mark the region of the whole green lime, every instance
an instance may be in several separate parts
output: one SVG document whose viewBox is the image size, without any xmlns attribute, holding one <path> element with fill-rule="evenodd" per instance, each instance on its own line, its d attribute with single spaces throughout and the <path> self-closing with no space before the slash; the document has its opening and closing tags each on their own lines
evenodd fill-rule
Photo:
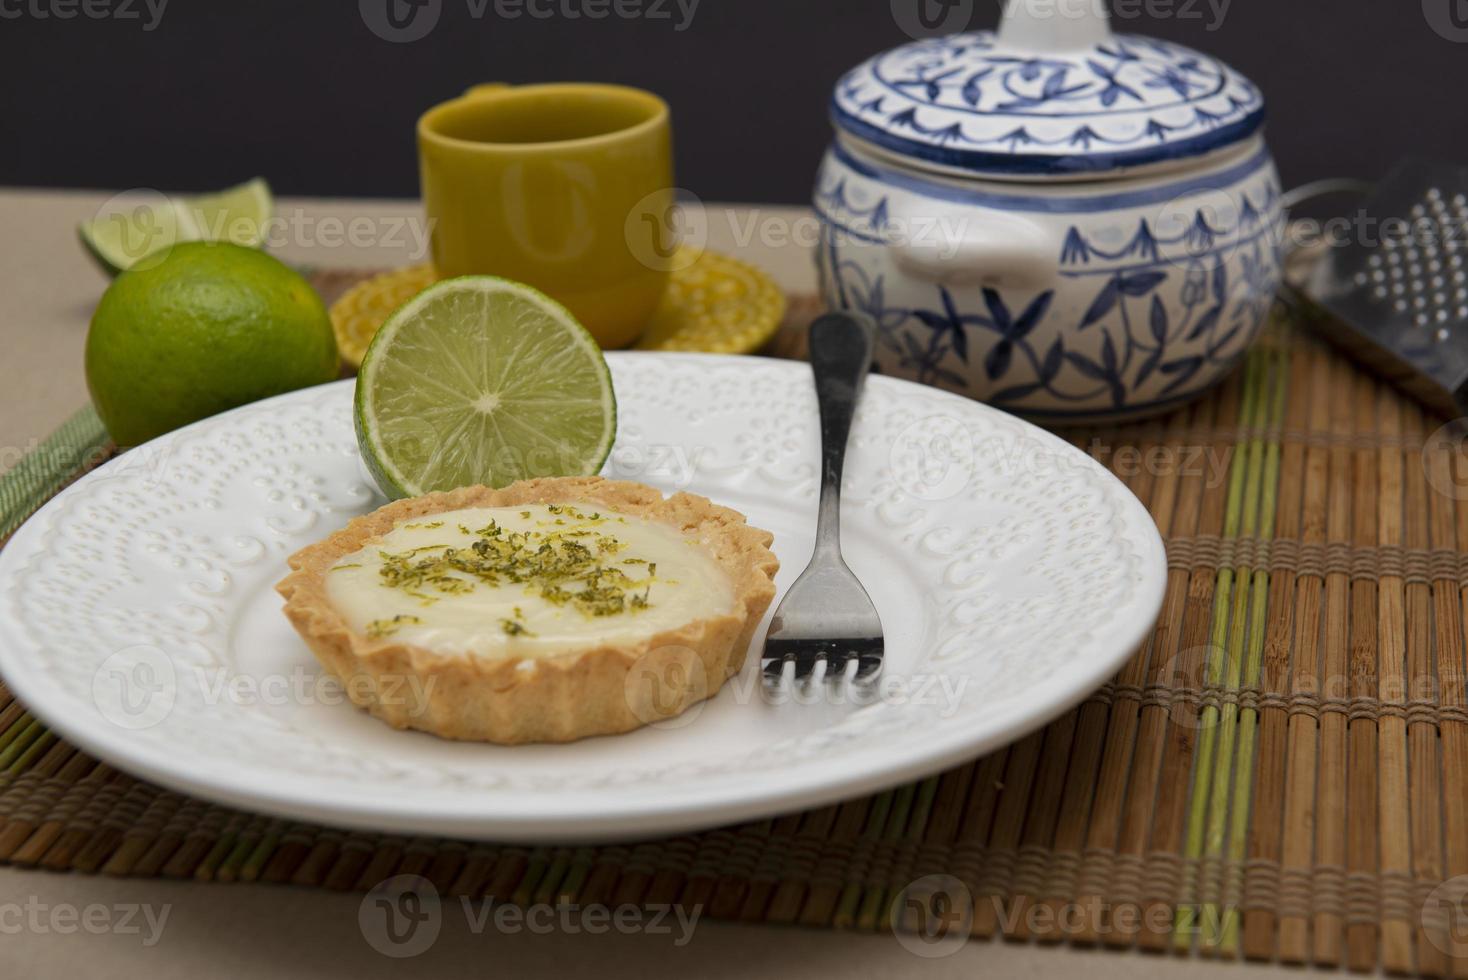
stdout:
<svg viewBox="0 0 1468 980">
<path fill-rule="evenodd" d="M 262 251 L 227 243 L 192 242 L 174 245 L 164 261 L 120 274 L 104 294 L 92 318 L 85 354 L 87 382 L 98 414 L 118 446 L 133 446 L 193 421 L 261 398 L 336 379 L 340 367 L 330 318 L 319 296 L 299 274 Z"/>
</svg>

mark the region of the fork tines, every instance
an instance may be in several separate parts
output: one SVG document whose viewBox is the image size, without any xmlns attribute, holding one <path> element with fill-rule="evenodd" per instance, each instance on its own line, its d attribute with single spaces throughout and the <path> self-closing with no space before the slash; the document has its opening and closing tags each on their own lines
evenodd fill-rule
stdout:
<svg viewBox="0 0 1468 980">
<path fill-rule="evenodd" d="M 788 673 L 792 681 L 803 682 L 809 680 L 820 667 L 824 668 L 823 679 L 828 681 L 845 680 L 863 684 L 872 682 L 882 670 L 884 642 L 881 636 L 871 637 L 825 639 L 767 638 L 761 664 L 764 683 L 770 685 L 781 683 Z"/>
</svg>

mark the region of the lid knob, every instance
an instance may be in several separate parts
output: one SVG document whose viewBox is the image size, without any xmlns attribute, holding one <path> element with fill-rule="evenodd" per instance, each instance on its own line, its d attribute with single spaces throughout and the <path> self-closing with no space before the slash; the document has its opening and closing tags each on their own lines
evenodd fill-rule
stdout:
<svg viewBox="0 0 1468 980">
<path fill-rule="evenodd" d="M 1050 53 L 1084 50 L 1106 42 L 1112 37 L 1105 0 L 1008 0 L 999 30 L 998 39 L 1003 48 Z"/>
</svg>

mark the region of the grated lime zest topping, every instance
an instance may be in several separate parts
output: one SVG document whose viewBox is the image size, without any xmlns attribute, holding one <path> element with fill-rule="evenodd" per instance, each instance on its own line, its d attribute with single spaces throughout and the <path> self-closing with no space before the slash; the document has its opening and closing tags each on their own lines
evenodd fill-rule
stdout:
<svg viewBox="0 0 1468 980">
<path fill-rule="evenodd" d="M 421 618 L 407 614 L 400 614 L 387 619 L 381 619 L 370 621 L 365 628 L 369 637 L 380 638 L 391 635 L 403 626 L 421 624 Z"/>
<path fill-rule="evenodd" d="M 638 559 L 609 562 L 627 546 L 613 535 L 590 529 L 607 521 L 600 513 L 589 515 L 567 505 L 550 505 L 548 509 L 566 529 L 512 531 L 492 521 L 475 531 L 458 524 L 460 531 L 476 539 L 467 547 L 428 545 L 393 553 L 379 549 L 381 583 L 430 604 L 439 600 L 434 594 L 457 595 L 473 591 L 480 584 L 492 586 L 517 585 L 555 605 L 572 607 L 588 616 L 609 616 L 648 608 L 657 565 Z M 515 618 L 500 621 L 507 635 L 528 634 L 517 610 Z M 647 577 L 633 580 L 618 564 L 647 564 Z"/>
</svg>

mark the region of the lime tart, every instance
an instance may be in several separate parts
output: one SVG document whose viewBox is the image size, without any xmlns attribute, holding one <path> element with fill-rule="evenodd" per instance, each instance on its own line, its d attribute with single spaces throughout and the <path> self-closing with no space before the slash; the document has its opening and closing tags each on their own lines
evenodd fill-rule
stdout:
<svg viewBox="0 0 1468 980">
<path fill-rule="evenodd" d="M 449 738 L 503 743 L 556 742 L 623 732 L 673 716 L 714 693 L 740 669 L 758 623 L 773 597 L 777 560 L 769 549 L 773 535 L 748 525 L 741 514 L 685 492 L 667 498 L 650 486 L 591 477 L 526 480 L 501 489 L 472 487 L 395 501 L 290 557 L 291 574 L 278 585 L 286 615 L 323 665 L 342 682 L 352 701 L 396 728 L 413 728 Z"/>
</svg>

